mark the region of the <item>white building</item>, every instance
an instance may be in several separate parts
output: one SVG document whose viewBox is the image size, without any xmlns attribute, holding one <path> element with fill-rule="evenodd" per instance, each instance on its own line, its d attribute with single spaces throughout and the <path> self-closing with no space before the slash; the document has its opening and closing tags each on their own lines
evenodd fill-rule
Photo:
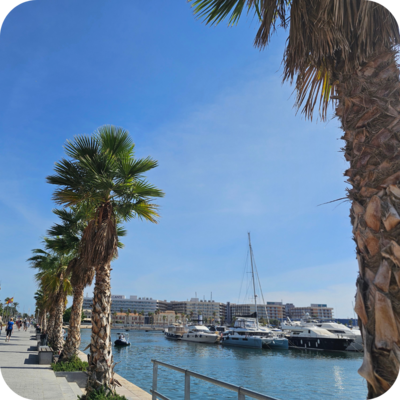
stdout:
<svg viewBox="0 0 400 400">
<path fill-rule="evenodd" d="M 157 300 L 151 298 L 145 297 L 140 297 L 133 295 L 131 295 L 128 300 L 125 295 L 112 295 L 111 298 L 112 301 L 111 306 L 111 312 L 127 312 L 128 308 L 132 313 L 142 311 L 146 314 L 150 312 L 154 313 L 158 308 L 157 304 Z M 93 301 L 93 297 L 85 297 L 83 303 L 83 309 L 92 309 Z"/>
</svg>

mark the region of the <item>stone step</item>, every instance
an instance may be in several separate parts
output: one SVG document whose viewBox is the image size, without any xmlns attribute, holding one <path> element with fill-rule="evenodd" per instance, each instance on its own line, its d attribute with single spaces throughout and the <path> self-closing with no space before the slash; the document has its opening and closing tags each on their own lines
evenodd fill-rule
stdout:
<svg viewBox="0 0 400 400">
<path fill-rule="evenodd" d="M 75 400 L 77 399 L 77 395 L 70 384 L 64 377 L 55 377 L 56 381 L 62 393 L 62 395 L 61 399 L 66 400 Z"/>
<path fill-rule="evenodd" d="M 72 382 L 68 382 L 68 383 L 70 386 L 76 397 L 77 395 L 81 396 L 85 393 L 84 392 L 77 384 L 78 383 Z"/>
</svg>

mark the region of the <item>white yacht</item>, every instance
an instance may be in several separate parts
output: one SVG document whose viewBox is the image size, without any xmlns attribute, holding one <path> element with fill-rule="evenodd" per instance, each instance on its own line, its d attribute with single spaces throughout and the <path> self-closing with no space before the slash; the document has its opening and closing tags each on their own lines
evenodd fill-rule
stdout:
<svg viewBox="0 0 400 400">
<path fill-rule="evenodd" d="M 305 326 L 293 325 L 289 335 L 287 336 L 289 340 L 289 348 L 293 348 L 317 350 L 346 351 L 346 348 L 355 340 L 346 336 L 332 333 L 325 329 L 314 326 Z"/>
<path fill-rule="evenodd" d="M 242 347 L 244 347 L 278 349 L 288 349 L 288 339 L 281 335 L 275 335 L 268 327 L 260 327 L 256 318 L 237 318 L 234 327 L 229 329 L 229 331 L 225 332 L 222 337 L 221 342 L 224 345 Z"/>
<path fill-rule="evenodd" d="M 184 334 L 187 333 L 187 328 L 182 325 L 178 324 L 170 324 L 164 332 L 165 335 L 167 339 L 177 340 L 181 340 Z"/>
<path fill-rule="evenodd" d="M 182 340 L 186 341 L 202 343 L 217 343 L 220 339 L 220 335 L 215 332 L 211 332 L 206 326 L 198 325 L 192 325 L 187 328 L 188 330 L 182 335 Z"/>
<path fill-rule="evenodd" d="M 221 344 L 226 345 L 244 347 L 278 349 L 289 349 L 288 340 L 282 333 L 274 332 L 269 327 L 262 327 L 259 325 L 257 313 L 257 299 L 254 269 L 258 277 L 257 266 L 256 268 L 251 242 L 250 233 L 248 233 L 249 252 L 250 258 L 252 282 L 255 308 L 255 318 L 242 317 L 238 317 L 235 322 L 234 327 L 223 333 L 221 340 Z M 258 281 L 262 298 L 263 298 L 261 284 L 258 278 Z M 267 317 L 268 318 L 267 310 L 265 309 Z"/>
<path fill-rule="evenodd" d="M 325 329 L 331 333 L 341 336 L 345 336 L 353 340 L 346 349 L 346 351 L 364 351 L 362 339 L 360 330 L 355 328 L 351 329 L 344 325 L 333 322 L 320 322 L 313 320 L 312 321 L 307 313 L 306 316 L 300 321 L 292 321 L 288 318 L 285 322 L 282 323 L 282 330 L 290 330 L 294 327 L 295 329 L 301 326 L 304 327 L 316 327 Z"/>
</svg>

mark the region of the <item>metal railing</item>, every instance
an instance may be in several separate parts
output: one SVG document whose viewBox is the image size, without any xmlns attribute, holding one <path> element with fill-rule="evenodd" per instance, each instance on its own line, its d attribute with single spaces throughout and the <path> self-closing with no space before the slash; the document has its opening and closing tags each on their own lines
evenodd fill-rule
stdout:
<svg viewBox="0 0 400 400">
<path fill-rule="evenodd" d="M 159 365 L 176 371 L 185 374 L 184 391 L 184 400 L 190 400 L 190 376 L 199 379 L 235 392 L 238 394 L 238 400 L 245 400 L 245 396 L 248 396 L 254 399 L 263 400 L 277 400 L 277 399 L 248 389 L 219 380 L 182 368 L 156 360 L 150 360 L 153 364 L 153 385 L 150 391 L 152 395 L 152 400 L 162 399 L 163 400 L 171 400 L 157 391 L 158 367 Z"/>
</svg>

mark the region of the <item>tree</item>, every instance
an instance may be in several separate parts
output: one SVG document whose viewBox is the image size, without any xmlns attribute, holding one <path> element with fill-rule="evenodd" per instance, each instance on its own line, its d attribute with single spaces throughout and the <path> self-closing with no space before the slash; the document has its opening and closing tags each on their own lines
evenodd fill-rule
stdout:
<svg viewBox="0 0 400 400">
<path fill-rule="evenodd" d="M 63 336 L 62 332 L 63 314 L 65 309 L 67 296 L 72 294 L 72 290 L 68 275 L 66 272 L 67 265 L 72 257 L 62 254 L 51 249 L 52 245 L 50 241 L 45 238 L 44 243 L 47 250 L 37 249 L 32 250 L 34 255 L 28 259 L 32 268 L 39 270 L 35 275 L 36 281 L 40 284 L 42 291 L 47 294 L 47 302 L 44 310 L 49 309 L 50 313 L 49 323 L 47 329 L 49 341 L 54 351 L 58 352 L 62 350 L 63 344 Z"/>
<path fill-rule="evenodd" d="M 343 130 L 345 160 L 350 163 L 350 167 L 345 173 L 351 186 L 348 190 L 347 197 L 352 204 L 350 213 L 359 267 L 355 308 L 358 315 L 364 343 L 364 360 L 359 372 L 367 381 L 368 398 L 378 397 L 390 388 L 397 377 L 400 366 L 399 331 L 396 321 L 400 320 L 400 310 L 397 306 L 399 300 L 400 272 L 400 231 L 398 227 L 400 220 L 400 178 L 398 154 L 400 149 L 399 132 L 400 89 L 399 72 L 396 62 L 396 46 L 400 41 L 399 28 L 393 16 L 381 5 L 364 0 L 355 0 L 348 2 L 337 0 L 261 0 L 192 0 L 195 12 L 209 24 L 217 24 L 228 17 L 230 25 L 236 24 L 244 10 L 253 12 L 260 22 L 254 45 L 264 49 L 278 25 L 289 30 L 283 61 L 284 81 L 296 81 L 297 105 L 308 118 L 312 119 L 315 107 L 319 107 L 321 118 L 325 120 L 329 104 L 333 102 Z"/>
<path fill-rule="evenodd" d="M 70 276 L 70 279 L 73 290 L 73 298 L 68 333 L 62 352 L 59 358 L 59 362 L 63 362 L 72 358 L 76 355 L 81 341 L 80 330 L 82 319 L 82 312 L 84 292 L 84 288 L 92 283 L 94 275 L 94 268 L 84 264 L 79 256 L 79 245 L 81 237 L 93 210 L 88 207 L 74 207 L 69 210 L 63 209 L 60 210 L 56 209 L 52 211 L 60 218 L 60 222 L 52 226 L 48 231 L 49 238 L 48 242 L 51 243 L 52 248 L 60 253 L 69 254 L 73 257 L 68 264 L 66 274 Z"/>
<path fill-rule="evenodd" d="M 166 317 L 167 319 L 166 315 L 164 315 L 162 316 L 163 320 L 163 324 L 165 325 Z"/>
<path fill-rule="evenodd" d="M 114 389 L 112 348 L 110 337 L 111 315 L 111 288 L 110 284 L 111 262 L 117 255 L 118 238 L 117 229 L 117 222 L 137 218 L 157 223 L 157 205 L 152 203 L 152 198 L 164 196 L 162 191 L 151 185 L 144 179 L 143 174 L 157 166 L 157 162 L 148 157 L 144 159 L 134 159 L 134 145 L 127 131 L 113 126 L 102 126 L 91 136 L 80 135 L 67 142 L 64 148 L 69 159 L 63 159 L 55 165 L 55 175 L 47 177 L 47 182 L 58 186 L 53 197 L 57 204 L 68 207 L 88 205 L 95 210 L 95 214 L 89 222 L 83 233 L 80 245 L 80 256 L 85 264 L 96 269 L 95 279 L 92 318 L 92 337 L 90 347 L 87 390 L 88 395 L 104 386 Z"/>
<path fill-rule="evenodd" d="M 63 322 L 68 323 L 70 322 L 71 316 L 72 307 L 68 307 L 64 312 L 63 317 Z M 85 318 L 85 317 L 82 311 L 80 321 L 83 322 L 83 321 Z"/>
</svg>

